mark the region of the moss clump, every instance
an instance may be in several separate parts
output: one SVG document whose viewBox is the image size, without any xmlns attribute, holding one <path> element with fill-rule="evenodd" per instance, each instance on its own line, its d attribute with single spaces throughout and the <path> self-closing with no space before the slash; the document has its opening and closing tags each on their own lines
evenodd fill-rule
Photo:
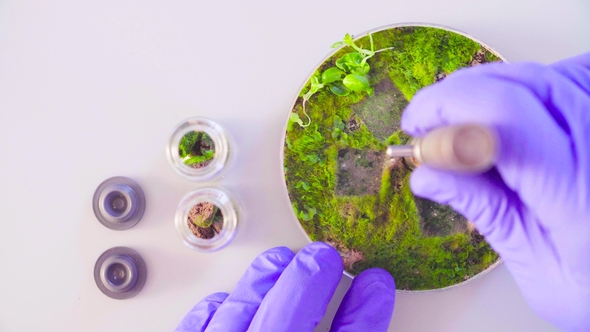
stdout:
<svg viewBox="0 0 590 332">
<path fill-rule="evenodd" d="M 295 125 L 289 126 L 285 143 L 284 163 L 286 180 L 294 212 L 311 239 L 331 243 L 346 255 L 355 255 L 354 264 L 347 265 L 347 270 L 355 275 L 370 267 L 380 267 L 389 271 L 395 277 L 398 288 L 412 290 L 435 289 L 459 283 L 484 270 L 499 258 L 476 231 L 465 230 L 442 236 L 433 236 L 424 231 L 425 223 L 409 186 L 409 172 L 400 161 L 391 161 L 382 165 L 381 182 L 378 192 L 372 194 L 344 196 L 337 194 L 339 152 L 347 149 L 384 151 L 388 144 L 403 144 L 410 138 L 399 129 L 399 123 L 385 136 L 381 134 L 379 140 L 362 119 L 368 116 L 354 113 L 369 98 L 366 93 L 354 93 L 340 98 L 325 88 L 313 95 L 307 104 L 307 112 L 311 118 L 311 125 L 305 128 Z M 475 42 L 461 35 L 435 28 L 413 27 L 383 30 L 372 34 L 376 49 L 395 48 L 380 53 L 369 60 L 371 71 L 368 76 L 372 87 L 386 79 L 390 80 L 409 101 L 419 89 L 460 68 L 470 66 L 476 52 L 484 52 L 486 61 L 497 61 L 499 58 Z M 334 65 L 334 60 L 350 50 L 345 48 L 336 53 L 319 68 L 319 72 Z M 443 223 L 450 218 L 442 217 L 430 226 L 449 233 L 449 226 Z M 435 205 L 435 210 L 452 215 L 448 208 Z M 366 48 L 370 43 L 366 37 L 356 42 Z M 301 113 L 301 97 L 292 110 Z M 432 206 L 428 205 L 427 212 L 432 213 Z M 391 105 L 393 111 L 399 104 Z M 306 86 L 301 93 L 310 89 Z"/>
<path fill-rule="evenodd" d="M 192 131 L 183 136 L 179 144 L 179 154 L 185 165 L 188 165 L 196 168 L 203 167 L 209 164 L 215 155 L 214 144 L 210 136 L 204 132 Z"/>
</svg>

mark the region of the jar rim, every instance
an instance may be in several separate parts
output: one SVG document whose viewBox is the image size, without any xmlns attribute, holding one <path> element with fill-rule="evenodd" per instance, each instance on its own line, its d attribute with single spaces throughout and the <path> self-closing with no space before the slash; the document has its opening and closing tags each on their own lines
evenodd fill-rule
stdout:
<svg viewBox="0 0 590 332">
<path fill-rule="evenodd" d="M 177 232 L 185 245 L 192 249 L 203 252 L 211 252 L 219 250 L 228 245 L 235 237 L 240 215 L 238 206 L 234 198 L 226 191 L 217 187 L 204 187 L 191 192 L 184 196 L 178 205 L 175 216 L 175 224 Z M 193 206 L 204 202 L 208 202 L 213 204 L 219 208 L 223 216 L 223 224 L 220 233 L 209 239 L 203 239 L 196 236 L 188 226 L 188 215 Z"/>
<path fill-rule="evenodd" d="M 220 175 L 226 167 L 229 161 L 231 152 L 230 146 L 231 141 L 227 132 L 217 123 L 205 117 L 193 117 L 185 120 L 178 124 L 172 132 L 168 141 L 166 152 L 167 158 L 171 166 L 176 173 L 185 178 L 194 181 L 203 181 L 210 180 Z M 180 156 L 179 149 L 180 143 L 183 137 L 190 132 L 204 132 L 210 137 L 214 145 L 214 155 L 212 160 L 207 165 L 197 168 L 186 165 Z"/>
</svg>

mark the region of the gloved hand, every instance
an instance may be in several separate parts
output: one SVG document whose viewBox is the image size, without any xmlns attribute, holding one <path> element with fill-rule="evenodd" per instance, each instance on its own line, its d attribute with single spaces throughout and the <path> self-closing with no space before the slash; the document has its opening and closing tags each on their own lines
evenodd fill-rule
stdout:
<svg viewBox="0 0 590 332">
<path fill-rule="evenodd" d="M 499 136 L 499 154 L 496 167 L 484 175 L 460 175 L 418 166 L 411 176 L 411 188 L 416 195 L 449 205 L 473 222 L 489 243 L 502 257 L 528 303 L 539 316 L 568 331 L 590 331 L 590 53 L 547 66 L 531 63 L 509 64 L 492 64 L 458 71 L 441 82 L 424 89 L 417 94 L 402 116 L 402 128 L 410 135 L 421 136 L 433 128 L 444 125 L 468 123 L 480 123 L 496 129 Z"/>
<path fill-rule="evenodd" d="M 341 258 L 336 250 L 324 243 L 313 243 L 303 248 L 297 255 L 285 247 L 279 247 L 268 250 L 256 258 L 231 293 L 217 293 L 210 295 L 197 304 L 187 315 L 174 332 L 210 331 L 292 331 L 301 332 L 312 331 L 322 318 L 329 302 L 342 276 L 343 266 Z M 380 269 L 369 269 L 355 277 L 349 290 L 342 302 L 332 324 L 332 331 L 386 331 L 390 321 L 393 309 L 395 296 L 395 287 L 394 280 L 388 272 Z"/>
</svg>

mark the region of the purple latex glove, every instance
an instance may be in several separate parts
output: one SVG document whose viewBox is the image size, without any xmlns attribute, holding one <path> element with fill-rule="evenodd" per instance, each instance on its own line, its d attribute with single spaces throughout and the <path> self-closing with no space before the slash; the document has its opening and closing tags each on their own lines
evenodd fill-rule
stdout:
<svg viewBox="0 0 590 332">
<path fill-rule="evenodd" d="M 437 126 L 467 123 L 480 123 L 496 129 L 499 135 L 499 154 L 495 169 L 483 175 L 461 175 L 419 167 L 411 175 L 411 188 L 416 195 L 449 205 L 473 222 L 489 243 L 502 257 L 532 309 L 541 317 L 568 331 L 590 331 L 590 53 L 547 66 L 531 63 L 507 64 L 492 64 L 458 71 L 441 82 L 424 89 L 417 94 L 402 116 L 402 128 L 412 136 L 421 136 Z"/>
<path fill-rule="evenodd" d="M 341 257 L 336 250 L 324 243 L 313 243 L 303 248 L 297 255 L 285 247 L 279 247 L 268 250 L 257 257 L 240 280 L 231 294 L 223 293 L 215 293 L 202 300 L 190 311 L 174 332 L 211 331 L 292 331 L 301 332 L 312 331 L 322 318 L 329 302 L 342 276 L 343 268 Z M 332 331 L 386 331 L 390 321 L 395 301 L 395 287 L 394 280 L 388 272 L 380 269 L 370 269 L 356 276 L 341 304 L 332 324 Z"/>
</svg>

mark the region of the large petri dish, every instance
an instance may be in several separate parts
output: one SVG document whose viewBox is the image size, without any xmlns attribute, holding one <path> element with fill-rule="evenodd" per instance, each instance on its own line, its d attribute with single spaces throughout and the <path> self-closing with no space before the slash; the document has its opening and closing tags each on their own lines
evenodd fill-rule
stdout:
<svg viewBox="0 0 590 332">
<path fill-rule="evenodd" d="M 288 117 L 282 154 L 286 187 L 294 213 L 310 241 L 324 241 L 336 248 L 342 255 L 346 274 L 353 276 L 369 268 L 379 267 L 388 271 L 394 276 L 398 290 L 425 291 L 448 288 L 467 282 L 497 266 L 501 260 L 467 219 L 447 206 L 416 197 L 410 192 L 409 179 L 411 171 L 402 160 L 387 160 L 384 149 L 390 144 L 404 144 L 410 139 L 400 128 L 400 118 L 404 109 L 418 90 L 442 80 L 456 70 L 486 63 L 504 61 L 503 57 L 486 45 L 468 35 L 445 27 L 422 24 L 405 24 L 384 27 L 353 37 L 356 49 L 347 45 L 339 46 L 316 67 L 298 93 Z M 376 51 L 373 56 L 363 61 L 368 54 L 360 49 Z M 317 91 L 309 93 L 314 83 Z M 362 55 L 347 55 L 356 52 Z"/>
</svg>

